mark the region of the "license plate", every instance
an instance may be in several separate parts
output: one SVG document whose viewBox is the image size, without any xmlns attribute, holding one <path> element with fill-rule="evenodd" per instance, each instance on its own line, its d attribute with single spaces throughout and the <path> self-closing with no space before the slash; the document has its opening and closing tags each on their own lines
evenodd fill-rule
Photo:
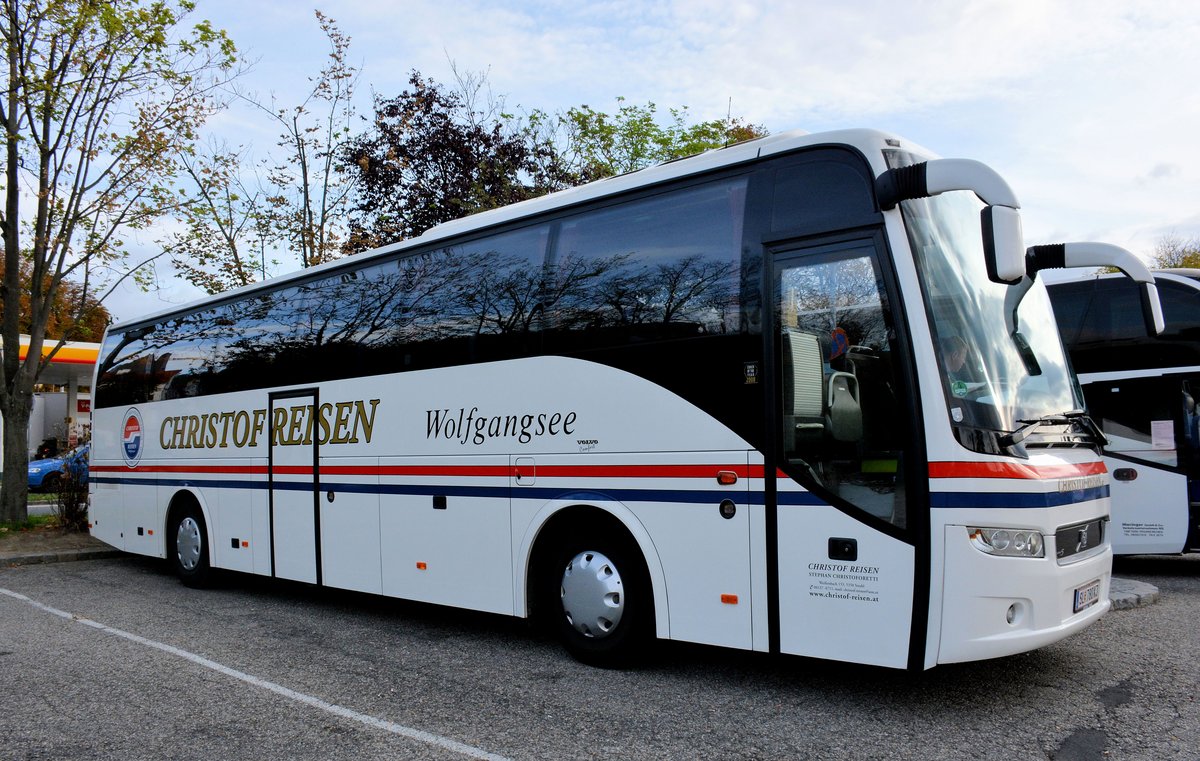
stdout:
<svg viewBox="0 0 1200 761">
<path fill-rule="evenodd" d="M 1096 580 L 1074 590 L 1074 612 L 1077 613 L 1085 609 L 1098 602 L 1100 591 L 1100 580 Z"/>
</svg>

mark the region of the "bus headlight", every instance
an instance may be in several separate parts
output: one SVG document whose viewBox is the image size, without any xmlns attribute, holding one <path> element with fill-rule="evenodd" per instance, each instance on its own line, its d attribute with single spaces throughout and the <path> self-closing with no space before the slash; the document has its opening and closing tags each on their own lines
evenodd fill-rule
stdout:
<svg viewBox="0 0 1200 761">
<path fill-rule="evenodd" d="M 968 527 L 968 533 L 972 544 L 980 551 L 996 556 L 1040 558 L 1044 557 L 1044 542 L 1042 534 L 1035 530 L 996 528 L 984 528 Z"/>
</svg>

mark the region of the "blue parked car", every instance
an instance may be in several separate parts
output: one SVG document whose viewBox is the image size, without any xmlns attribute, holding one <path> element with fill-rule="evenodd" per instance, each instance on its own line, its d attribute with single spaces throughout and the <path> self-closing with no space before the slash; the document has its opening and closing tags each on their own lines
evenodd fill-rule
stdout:
<svg viewBox="0 0 1200 761">
<path fill-rule="evenodd" d="M 82 483 L 88 483 L 88 455 L 91 444 L 85 444 L 68 452 L 64 455 L 31 461 L 28 468 L 28 486 L 29 490 L 53 491 L 63 476 L 69 472 Z"/>
</svg>

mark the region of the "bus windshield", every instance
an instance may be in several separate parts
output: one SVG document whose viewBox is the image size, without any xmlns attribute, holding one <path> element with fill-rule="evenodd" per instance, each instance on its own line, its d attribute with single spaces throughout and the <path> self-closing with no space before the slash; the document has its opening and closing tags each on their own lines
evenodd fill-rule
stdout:
<svg viewBox="0 0 1200 761">
<path fill-rule="evenodd" d="M 982 243 L 980 212 L 984 205 L 971 193 L 955 192 L 901 203 L 932 328 L 950 419 L 959 432 L 959 440 L 970 448 L 992 450 L 975 435 L 969 435 L 969 429 L 1011 433 L 1033 421 L 1060 416 L 1084 407 L 1069 371 L 1045 287 L 1038 281 L 1019 303 L 1013 333 L 1004 302 L 1010 286 L 994 283 L 988 279 Z M 1043 430 L 1038 440 L 1052 432 Z"/>
</svg>

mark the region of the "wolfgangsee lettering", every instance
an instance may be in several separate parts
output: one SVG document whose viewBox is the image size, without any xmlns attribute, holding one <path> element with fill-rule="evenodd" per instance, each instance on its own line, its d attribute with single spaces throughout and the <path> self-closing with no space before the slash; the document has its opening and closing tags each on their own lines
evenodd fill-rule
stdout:
<svg viewBox="0 0 1200 761">
<path fill-rule="evenodd" d="M 482 415 L 478 407 L 467 408 L 463 407 L 454 412 L 448 408 L 427 410 L 427 439 L 443 438 L 447 440 L 456 440 L 463 445 L 467 444 L 482 445 L 489 439 L 514 438 L 520 443 L 528 443 L 535 437 L 573 435 L 578 416 L 576 412 L 537 412 L 520 414 Z"/>
</svg>

